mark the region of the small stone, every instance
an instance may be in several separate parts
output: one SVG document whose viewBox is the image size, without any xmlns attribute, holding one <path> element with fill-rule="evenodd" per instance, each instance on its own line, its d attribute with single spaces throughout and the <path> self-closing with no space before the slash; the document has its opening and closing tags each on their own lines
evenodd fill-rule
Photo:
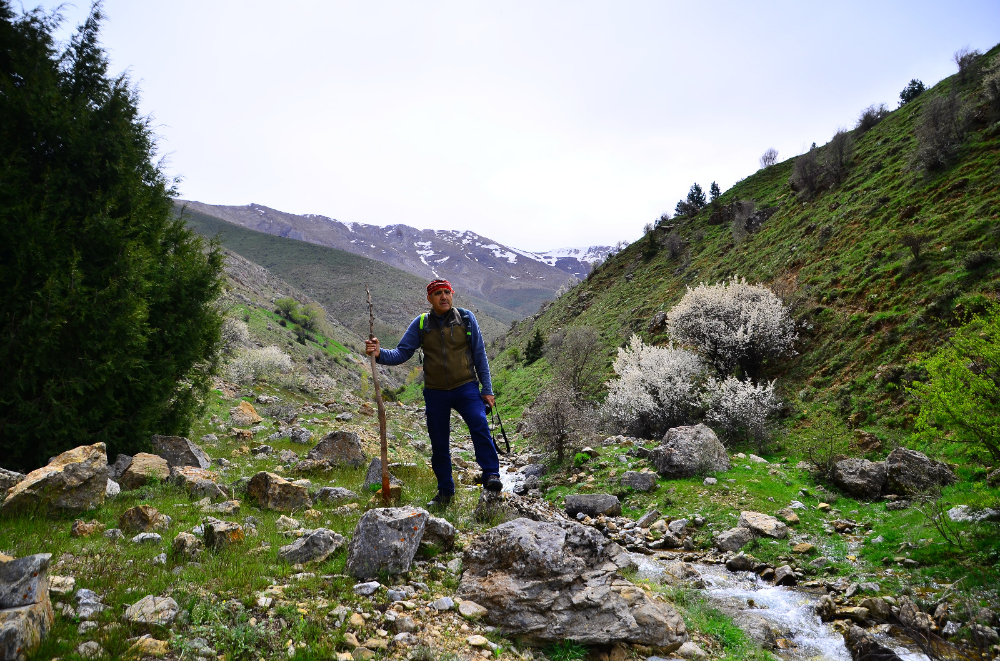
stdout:
<svg viewBox="0 0 1000 661">
<path fill-rule="evenodd" d="M 275 522 L 275 527 L 280 531 L 288 531 L 297 529 L 301 527 L 301 523 L 297 520 L 291 517 L 282 514 Z"/>
<path fill-rule="evenodd" d="M 206 547 L 217 551 L 220 550 L 230 548 L 244 541 L 245 537 L 245 533 L 243 528 L 240 524 L 226 521 L 211 520 L 207 520 L 204 524 L 204 538 Z"/>
<path fill-rule="evenodd" d="M 450 597 L 441 597 L 429 605 L 436 610 L 441 611 L 451 610 L 455 604 L 454 600 Z"/>
<path fill-rule="evenodd" d="M 673 653 L 684 659 L 708 659 L 709 655 L 695 643 L 690 641 L 688 641 L 680 645 L 682 646 Z"/>
<path fill-rule="evenodd" d="M 368 581 L 370 582 L 365 582 L 354 585 L 353 590 L 356 594 L 363 596 L 369 596 L 375 593 L 382 585 L 376 581 Z"/>
<path fill-rule="evenodd" d="M 131 540 L 132 542 L 138 544 L 146 544 L 157 545 L 162 543 L 162 537 L 157 533 L 141 533 L 135 536 Z"/>
<path fill-rule="evenodd" d="M 365 621 L 361 614 L 357 613 L 352 613 L 348 621 L 349 625 L 353 628 L 359 629 L 365 627 Z"/>
<path fill-rule="evenodd" d="M 139 658 L 147 656 L 160 657 L 165 656 L 169 650 L 169 642 L 158 640 L 147 635 L 139 638 L 131 647 L 128 651 L 129 655 Z"/>
<path fill-rule="evenodd" d="M 87 641 L 80 644 L 76 649 L 76 653 L 86 659 L 95 659 L 103 657 L 106 655 L 105 650 L 96 641 Z"/>
<path fill-rule="evenodd" d="M 793 586 L 797 584 L 797 580 L 794 574 L 794 572 L 789 565 L 784 565 L 775 569 L 775 584 L 780 585 Z"/>
<path fill-rule="evenodd" d="M 802 542 L 795 545 L 791 549 L 793 553 L 802 554 L 808 553 L 812 552 L 815 548 L 814 544 Z"/>
<path fill-rule="evenodd" d="M 173 623 L 179 612 L 179 607 L 176 601 L 169 597 L 160 597 L 148 595 L 127 608 L 123 618 L 126 622 L 157 627 L 167 627 Z"/>
<path fill-rule="evenodd" d="M 488 612 L 488 610 L 475 602 L 470 600 L 463 600 L 459 605 L 459 614 L 463 617 L 470 620 L 478 620 L 485 616 Z"/>
<path fill-rule="evenodd" d="M 48 577 L 49 583 L 49 590 L 50 594 L 63 595 L 72 593 L 75 587 L 75 577 L 68 577 L 52 575 Z"/>
<path fill-rule="evenodd" d="M 416 622 L 410 616 L 403 616 L 397 618 L 394 623 L 394 628 L 397 633 L 415 633 L 419 628 Z"/>
<path fill-rule="evenodd" d="M 166 553 L 162 553 L 152 558 L 152 564 L 157 565 L 167 565 L 167 557 Z"/>
<path fill-rule="evenodd" d="M 170 524 L 170 518 L 149 505 L 142 505 L 127 509 L 119 518 L 119 527 L 126 532 L 149 532 L 168 528 Z"/>
<path fill-rule="evenodd" d="M 478 634 L 467 637 L 467 642 L 470 646 L 475 647 L 487 647 L 489 644 L 489 640 L 483 636 Z"/>
<path fill-rule="evenodd" d="M 717 478 L 711 477 L 706 477 L 703 481 L 703 485 L 706 486 L 712 486 L 717 484 L 718 482 Z"/>
<path fill-rule="evenodd" d="M 88 522 L 78 519 L 72 524 L 71 533 L 71 537 L 86 537 L 98 532 L 102 532 L 105 528 L 105 525 L 95 520 Z"/>
<path fill-rule="evenodd" d="M 368 661 L 373 658 L 375 654 L 374 651 L 364 647 L 358 647 L 353 650 L 352 656 L 355 661 Z"/>
<path fill-rule="evenodd" d="M 800 519 L 791 508 L 785 508 L 775 513 L 776 515 L 782 518 L 787 524 L 792 525 L 797 525 L 800 523 Z"/>
<path fill-rule="evenodd" d="M 449 571 L 453 574 L 457 574 L 461 572 L 462 568 L 462 558 L 455 558 L 448 562 L 446 566 Z"/>
<path fill-rule="evenodd" d="M 411 633 L 407 632 L 403 632 L 395 635 L 393 639 L 394 643 L 399 646 L 411 647 L 419 643 L 418 638 Z"/>
<path fill-rule="evenodd" d="M 829 504 L 825 502 L 820 502 L 816 507 L 817 510 L 825 512 L 829 512 L 832 509 L 830 504 Z"/>
</svg>

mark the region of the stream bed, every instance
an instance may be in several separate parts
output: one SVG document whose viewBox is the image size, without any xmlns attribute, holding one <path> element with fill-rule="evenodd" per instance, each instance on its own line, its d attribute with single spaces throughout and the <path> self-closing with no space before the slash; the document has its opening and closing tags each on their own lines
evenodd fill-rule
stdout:
<svg viewBox="0 0 1000 661">
<path fill-rule="evenodd" d="M 821 596 L 820 592 L 794 587 L 775 586 L 762 580 L 753 572 L 730 572 L 722 565 L 692 563 L 693 567 L 700 573 L 705 587 L 700 590 L 719 609 L 733 616 L 737 624 L 746 630 L 762 617 L 785 643 L 773 652 L 782 658 L 799 661 L 851 661 L 851 656 L 844 643 L 843 636 L 835 631 L 831 625 L 822 622 L 812 609 Z M 672 561 L 671 557 L 648 556 L 632 553 L 632 557 L 638 566 L 638 577 L 658 582 L 665 576 L 665 566 L 663 560 Z M 905 661 L 928 661 L 928 657 L 905 647 L 902 642 L 882 634 L 875 634 L 875 638 L 882 644 L 892 649 Z"/>
</svg>

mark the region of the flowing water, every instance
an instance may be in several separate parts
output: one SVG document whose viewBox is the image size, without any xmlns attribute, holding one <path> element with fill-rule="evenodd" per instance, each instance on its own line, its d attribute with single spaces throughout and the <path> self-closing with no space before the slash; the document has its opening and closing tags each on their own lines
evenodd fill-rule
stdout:
<svg viewBox="0 0 1000 661">
<path fill-rule="evenodd" d="M 700 572 L 705 586 L 702 592 L 723 609 L 729 611 L 735 606 L 742 612 L 762 617 L 791 644 L 788 648 L 775 650 L 780 657 L 798 661 L 851 661 L 851 656 L 844 643 L 843 637 L 829 625 L 823 623 L 813 609 L 822 594 L 802 589 L 773 585 L 761 580 L 752 572 L 729 572 L 723 565 L 692 564 Z M 630 553 L 638 566 L 638 577 L 658 582 L 664 575 L 664 566 L 659 558 Z M 893 649 L 905 661 L 928 661 L 926 656 L 903 647 L 899 641 L 883 636 L 876 636 L 880 643 Z"/>
</svg>

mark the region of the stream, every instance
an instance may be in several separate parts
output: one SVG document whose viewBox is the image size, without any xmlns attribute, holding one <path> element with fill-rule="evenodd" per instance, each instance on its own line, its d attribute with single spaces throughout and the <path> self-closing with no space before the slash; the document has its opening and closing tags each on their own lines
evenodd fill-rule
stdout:
<svg viewBox="0 0 1000 661">
<path fill-rule="evenodd" d="M 779 634 L 779 639 L 788 640 L 787 647 L 773 650 L 781 658 L 799 661 L 851 661 L 851 656 L 844 643 L 842 635 L 836 632 L 831 625 L 823 623 L 813 610 L 822 593 L 794 587 L 775 586 L 762 580 L 752 572 L 730 572 L 722 565 L 691 563 L 701 574 L 705 586 L 702 592 L 718 607 L 727 613 L 750 614 L 764 618 Z M 658 582 L 664 577 L 664 561 L 674 560 L 670 555 L 652 556 L 629 553 L 638 566 L 638 577 Z M 905 661 L 928 661 L 928 657 L 905 647 L 901 641 L 872 632 L 880 643 L 892 649 Z M 737 624 L 742 624 L 737 615 Z"/>
</svg>

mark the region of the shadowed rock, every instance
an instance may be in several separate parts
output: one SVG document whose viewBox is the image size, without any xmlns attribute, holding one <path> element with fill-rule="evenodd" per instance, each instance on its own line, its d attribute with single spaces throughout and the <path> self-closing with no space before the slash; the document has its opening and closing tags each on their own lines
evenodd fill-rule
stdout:
<svg viewBox="0 0 1000 661">
<path fill-rule="evenodd" d="M 175 466 L 170 469 L 170 481 L 179 486 L 187 492 L 189 496 L 200 499 L 206 497 L 213 499 L 227 498 L 226 492 L 217 482 L 218 477 L 216 473 L 205 469 L 192 466 Z"/>
<path fill-rule="evenodd" d="M 290 564 L 313 562 L 321 562 L 346 543 L 344 537 L 325 528 L 320 528 L 288 545 L 280 547 L 278 554 L 278 558 Z"/>
<path fill-rule="evenodd" d="M 36 649 L 48 634 L 54 624 L 54 616 L 49 598 L 49 587 L 47 574 L 51 553 L 33 555 L 0 563 L 0 659 L 21 659 Z"/>
<path fill-rule="evenodd" d="M 753 533 L 747 528 L 743 527 L 736 527 L 716 534 L 713 539 L 713 543 L 718 550 L 726 552 L 733 552 L 738 551 L 751 541 L 753 537 Z"/>
<path fill-rule="evenodd" d="M 306 487 L 294 484 L 273 473 L 267 472 L 259 472 L 252 477 L 247 485 L 247 494 L 260 508 L 281 511 L 291 511 L 297 509 L 311 507 L 311 502 Z"/>
<path fill-rule="evenodd" d="M 836 462 L 834 467 L 833 476 L 834 483 L 844 491 L 854 497 L 869 500 L 873 500 L 880 497 L 885 486 L 887 478 L 886 462 L 872 462 L 868 460 L 859 458 L 849 458 Z"/>
<path fill-rule="evenodd" d="M 169 478 L 170 470 L 167 460 L 157 455 L 142 452 L 135 455 L 121 476 L 120 485 L 126 490 L 134 490 L 152 481 L 165 481 Z"/>
<path fill-rule="evenodd" d="M 211 465 L 211 460 L 201 448 L 186 438 L 178 436 L 153 435 L 152 440 L 153 452 L 166 460 L 171 467 L 191 466 L 207 470 Z"/>
<path fill-rule="evenodd" d="M 579 512 L 594 518 L 602 514 L 606 516 L 621 516 L 621 504 L 616 496 L 608 494 L 584 494 L 567 496 L 565 500 L 565 507 L 567 515 L 574 518 Z"/>
<path fill-rule="evenodd" d="M 481 535 L 470 544 L 463 557 L 465 569 L 457 594 L 464 599 L 470 599 L 487 609 L 484 620 L 503 632 L 530 644 L 546 644 L 568 639 L 589 645 L 623 642 L 659 647 L 668 652 L 679 648 L 687 639 L 684 621 L 668 604 L 650 599 L 645 592 L 620 576 L 619 569 L 633 564 L 618 544 L 610 543 L 595 529 L 568 521 L 538 522 L 522 518 L 499 525 Z"/>
<path fill-rule="evenodd" d="M 382 478 L 381 461 L 380 457 L 375 457 L 370 462 L 362 488 L 363 492 L 373 491 L 381 487 L 382 483 Z M 390 473 L 390 485 L 402 487 L 404 483 Z"/>
<path fill-rule="evenodd" d="M 657 486 L 655 474 L 632 471 L 627 471 L 620 477 L 620 482 L 623 487 L 628 487 L 637 491 L 646 492 L 654 490 Z"/>
<path fill-rule="evenodd" d="M 949 485 L 957 481 L 957 475 L 944 463 L 932 460 L 922 453 L 904 448 L 895 448 L 886 459 L 887 477 L 887 490 L 891 493 L 902 495 L 914 495 L 930 491 L 941 486 Z"/>
<path fill-rule="evenodd" d="M 649 452 L 649 459 L 661 476 L 672 479 L 693 476 L 706 473 L 728 471 L 731 467 L 727 451 L 714 432 L 703 423 L 693 426 L 682 426 L 668 430 L 660 445 Z"/>
<path fill-rule="evenodd" d="M 367 457 L 362 448 L 359 436 L 354 433 L 342 431 L 329 432 L 308 454 L 306 458 L 318 461 L 325 461 L 334 466 L 345 465 L 356 467 L 364 466 L 367 461 Z"/>
<path fill-rule="evenodd" d="M 383 573 L 394 574 L 408 571 L 424 532 L 428 517 L 427 511 L 410 507 L 380 508 L 370 510 L 363 515 L 359 521 L 349 546 L 346 568 L 347 573 L 361 580 L 371 579 Z"/>
</svg>

